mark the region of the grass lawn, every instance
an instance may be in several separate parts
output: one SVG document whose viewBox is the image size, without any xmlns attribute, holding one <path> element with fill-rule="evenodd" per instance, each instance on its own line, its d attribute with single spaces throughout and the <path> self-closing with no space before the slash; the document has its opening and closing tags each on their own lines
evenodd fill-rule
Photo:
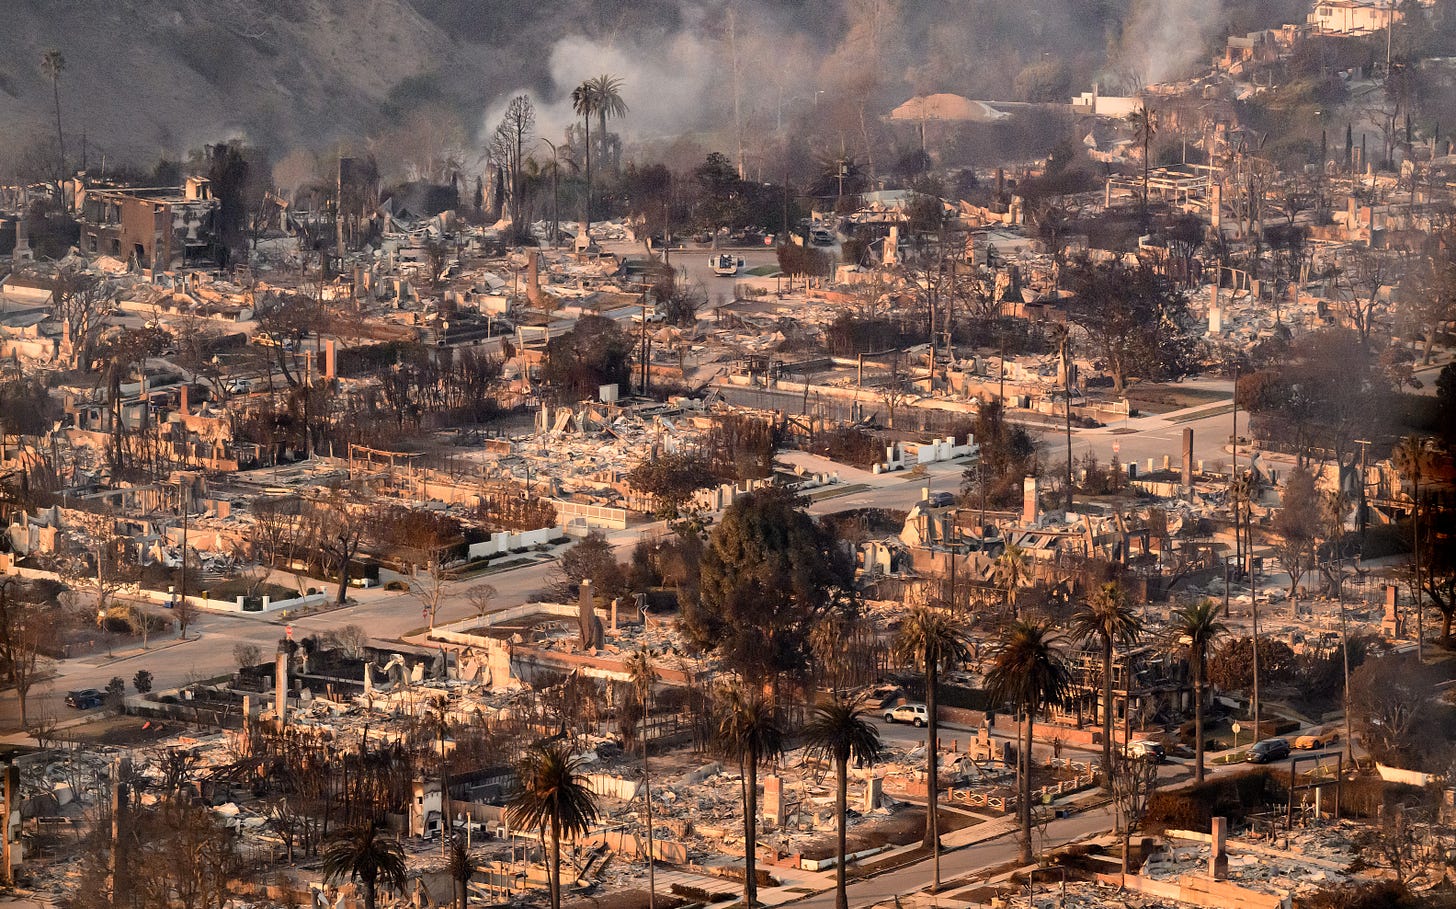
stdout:
<svg viewBox="0 0 1456 909">
<path fill-rule="evenodd" d="M 222 581 L 207 588 L 207 593 L 210 598 L 218 600 L 232 600 L 239 596 L 246 596 L 249 592 L 249 583 L 241 579 Z M 300 595 L 297 590 L 268 582 L 265 582 L 258 591 L 257 596 L 268 596 L 273 601 L 292 599 Z M 200 592 L 191 589 L 189 584 L 189 595 Z"/>
<path fill-rule="evenodd" d="M 1232 413 L 1235 406 L 1232 402 L 1222 405 L 1193 411 L 1171 418 L 1171 422 L 1178 423 L 1189 422 Z"/>
<path fill-rule="evenodd" d="M 1190 387 L 1177 384 L 1140 384 L 1128 386 L 1127 397 L 1142 414 L 1158 414 L 1200 405 L 1228 401 L 1229 393 L 1210 389 Z"/>
</svg>

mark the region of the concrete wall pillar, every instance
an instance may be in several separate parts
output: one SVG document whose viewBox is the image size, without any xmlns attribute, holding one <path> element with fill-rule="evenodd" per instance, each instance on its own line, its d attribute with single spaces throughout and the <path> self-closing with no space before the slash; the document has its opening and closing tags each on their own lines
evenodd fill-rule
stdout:
<svg viewBox="0 0 1456 909">
<path fill-rule="evenodd" d="M 1193 476 L 1193 428 L 1184 428 L 1182 436 L 1182 470 L 1181 483 L 1186 488 L 1191 487 Z"/>
<path fill-rule="evenodd" d="M 539 264 L 539 251 L 533 249 L 528 251 L 528 262 L 526 291 L 528 300 L 533 304 L 539 302 L 540 297 Z"/>
<path fill-rule="evenodd" d="M 1211 831 L 1211 844 L 1209 874 L 1213 880 L 1222 880 L 1227 877 L 1228 869 L 1228 858 L 1226 849 L 1227 821 L 1226 817 L 1213 817 Z"/>
<path fill-rule="evenodd" d="M 784 826 L 785 808 L 782 791 L 782 779 L 776 775 L 770 775 L 763 780 L 763 792 L 762 814 L 763 820 L 777 828 Z"/>
<path fill-rule="evenodd" d="M 583 579 L 580 584 L 578 611 L 580 642 L 583 650 L 589 649 L 593 643 L 594 597 L 592 580 L 588 579 Z"/>
<path fill-rule="evenodd" d="M 1026 524 L 1034 524 L 1038 522 L 1040 516 L 1039 509 L 1039 502 L 1037 486 L 1037 481 L 1035 477 L 1026 477 L 1024 481 L 1022 522 Z"/>
<path fill-rule="evenodd" d="M 287 706 L 289 659 L 289 653 L 285 643 L 280 642 L 275 661 L 275 708 L 280 729 L 287 726 Z"/>
<path fill-rule="evenodd" d="M 883 781 L 881 777 L 875 776 L 867 780 L 860 812 L 867 814 L 879 807 L 882 796 L 883 786 Z"/>
</svg>

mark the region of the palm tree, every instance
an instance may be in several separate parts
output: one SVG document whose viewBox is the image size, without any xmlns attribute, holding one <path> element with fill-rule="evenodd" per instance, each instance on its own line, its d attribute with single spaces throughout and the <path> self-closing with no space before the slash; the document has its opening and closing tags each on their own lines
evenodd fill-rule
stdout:
<svg viewBox="0 0 1456 909">
<path fill-rule="evenodd" d="M 1114 646 L 1129 646 L 1137 640 L 1142 630 L 1142 622 L 1131 606 L 1119 584 L 1110 581 L 1094 593 L 1090 600 L 1076 610 L 1072 617 L 1071 634 L 1077 639 L 1097 638 L 1102 650 L 1103 699 L 1102 704 L 1104 785 L 1111 789 L 1113 764 L 1112 750 L 1113 728 L 1112 672 Z"/>
<path fill-rule="evenodd" d="M 1256 471 L 1251 469 L 1236 475 L 1230 479 L 1229 494 L 1235 520 L 1236 550 L 1238 557 L 1239 568 L 1242 572 L 1251 565 L 1253 544 L 1252 521 L 1252 504 L 1259 496 L 1262 490 L 1262 483 Z M 1239 533 L 1242 525 L 1242 537 Z"/>
<path fill-rule="evenodd" d="M 585 133 L 585 170 L 586 190 L 583 222 L 585 231 L 589 236 L 591 191 L 591 147 L 590 124 L 591 118 L 597 111 L 597 97 L 591 80 L 586 80 L 576 87 L 571 94 L 573 109 L 576 114 L 582 116 Z"/>
<path fill-rule="evenodd" d="M 813 717 L 804 729 L 805 756 L 833 760 L 836 772 L 837 857 L 836 866 L 836 909 L 848 909 L 845 868 L 847 851 L 846 834 L 848 765 L 851 758 L 862 763 L 871 763 L 878 759 L 882 746 L 877 729 L 864 719 L 865 705 L 863 698 L 848 699 L 837 694 L 830 702 L 815 708 Z"/>
<path fill-rule="evenodd" d="M 601 135 L 602 151 L 606 150 L 606 121 L 608 117 L 622 117 L 628 109 L 620 94 L 621 82 L 620 78 L 604 74 L 583 82 L 574 89 L 571 96 L 574 112 L 583 117 L 585 154 L 586 204 L 584 222 L 588 233 L 590 228 L 591 176 L 591 145 L 590 122 L 593 115 L 598 118 Z"/>
<path fill-rule="evenodd" d="M 652 687 L 658 677 L 645 647 L 640 647 L 628 659 L 625 664 L 632 685 L 639 699 L 642 715 L 642 732 L 643 796 L 645 807 L 647 842 L 646 852 L 649 875 L 649 909 L 655 909 L 655 867 L 653 822 L 648 751 L 648 735 Z"/>
<path fill-rule="evenodd" d="M 745 857 L 744 908 L 751 909 L 756 904 L 757 892 L 756 866 L 757 796 L 757 771 L 760 763 L 781 754 L 784 749 L 785 732 L 772 705 L 763 695 L 761 690 L 748 690 L 741 684 L 728 689 L 726 708 L 721 717 L 718 729 L 720 747 L 739 762 L 744 809 Z"/>
<path fill-rule="evenodd" d="M 552 909 L 560 909 L 562 896 L 560 843 L 563 836 L 578 837 L 586 833 L 599 816 L 596 799 L 586 783 L 580 758 L 573 755 L 564 740 L 536 745 L 528 751 L 518 767 L 521 789 L 509 803 L 508 818 L 514 826 L 538 829 L 544 839 L 548 825 L 550 829 L 550 857 L 548 865 L 548 879 Z"/>
<path fill-rule="evenodd" d="M 60 50 L 53 48 L 44 53 L 41 63 L 42 72 L 52 83 L 58 142 L 58 158 L 57 185 L 59 191 L 61 182 L 65 180 L 65 152 L 58 87 L 60 77 L 66 66 L 66 61 Z"/>
<path fill-rule="evenodd" d="M 1203 699 L 1207 657 L 1213 642 L 1229 629 L 1217 619 L 1217 605 L 1210 599 L 1186 606 L 1174 615 L 1169 633 L 1173 644 L 1182 650 L 1193 669 L 1194 681 L 1195 737 L 1195 782 L 1203 782 L 1204 776 Z"/>
<path fill-rule="evenodd" d="M 864 632 L 864 621 L 859 614 L 841 610 L 832 610 L 821 615 L 809 629 L 808 640 L 811 654 L 820 674 L 820 685 L 833 689 L 848 686 L 854 669 L 850 659 L 853 652 L 852 645 Z"/>
<path fill-rule="evenodd" d="M 1137 109 L 1131 112 L 1127 118 L 1133 129 L 1136 141 L 1142 146 L 1143 156 L 1142 205 L 1145 210 L 1148 203 L 1149 169 L 1149 150 L 1151 141 L 1157 132 L 1157 115 L 1144 103 Z"/>
<path fill-rule="evenodd" d="M 1057 642 L 1058 638 L 1050 622 L 1028 622 L 1014 620 L 1005 627 L 993 655 L 992 668 L 986 673 L 986 682 L 995 701 L 1013 703 L 1024 715 L 1024 736 L 1018 757 L 1021 768 L 1018 813 L 1021 829 L 1021 863 L 1031 863 L 1033 856 L 1031 833 L 1031 788 L 1032 748 L 1035 714 L 1045 707 L 1065 701 L 1071 685 L 1070 671 Z"/>
<path fill-rule="evenodd" d="M 1020 617 L 1016 606 L 1017 590 L 1028 577 L 1029 571 L 1025 550 L 1014 544 L 1007 544 L 1001 555 L 997 557 L 993 566 L 994 577 L 1003 588 L 1007 607 L 1013 617 Z"/>
<path fill-rule="evenodd" d="M 943 669 L 970 659 L 970 650 L 960 630 L 945 612 L 929 607 L 919 607 L 911 612 L 901 627 L 894 646 L 895 657 L 902 662 L 915 665 L 925 673 L 927 716 L 927 821 L 923 844 L 932 848 L 934 867 L 933 892 L 940 888 L 940 854 L 938 830 L 938 741 L 937 694 L 939 673 Z"/>
<path fill-rule="evenodd" d="M 607 74 L 602 74 L 586 82 L 596 99 L 596 114 L 598 119 L 600 148 L 602 163 L 605 168 L 608 149 L 607 119 L 612 118 L 620 118 L 626 115 L 629 109 L 621 94 L 622 81 L 620 77 Z"/>
<path fill-rule="evenodd" d="M 465 843 L 457 839 L 451 843 L 447 857 L 447 869 L 456 889 L 457 909 L 466 909 L 468 898 L 468 886 L 476 868 Z"/>
<path fill-rule="evenodd" d="M 377 888 L 382 885 L 388 890 L 397 892 L 403 890 L 406 880 L 406 868 L 403 850 L 397 841 L 380 836 L 380 829 L 374 823 L 366 823 L 351 829 L 347 829 L 332 839 L 325 849 L 322 858 L 322 868 L 325 882 L 333 883 L 346 878 L 359 884 L 365 909 L 376 909 Z"/>
<path fill-rule="evenodd" d="M 1419 436 L 1410 435 L 1402 438 L 1394 452 L 1394 459 L 1397 469 L 1408 476 L 1412 485 L 1412 553 L 1414 576 L 1414 596 L 1417 627 L 1417 660 L 1423 660 L 1423 638 L 1422 607 L 1423 597 L 1420 537 L 1420 483 L 1430 464 L 1430 456 Z"/>
<path fill-rule="evenodd" d="M 443 824 L 441 838 L 442 856 L 448 856 L 454 833 L 450 800 L 446 740 L 450 732 L 450 723 L 447 715 L 448 701 L 444 695 L 434 697 L 431 702 L 432 710 L 424 714 L 424 722 L 427 729 L 435 734 L 439 750 L 439 771 L 441 783 L 442 813 Z"/>
<path fill-rule="evenodd" d="M 560 146 L 543 137 L 541 140 L 551 149 L 551 156 L 548 163 L 543 169 L 549 170 L 551 183 L 551 245 L 554 250 L 558 246 L 559 223 L 559 197 L 558 184 L 563 161 L 575 171 L 575 163 L 569 158 L 569 147 L 564 145 Z"/>
</svg>

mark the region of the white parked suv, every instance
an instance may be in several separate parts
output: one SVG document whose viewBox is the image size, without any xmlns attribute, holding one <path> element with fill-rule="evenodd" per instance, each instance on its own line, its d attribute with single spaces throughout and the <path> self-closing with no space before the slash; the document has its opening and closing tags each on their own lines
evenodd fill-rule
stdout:
<svg viewBox="0 0 1456 909">
<path fill-rule="evenodd" d="M 888 723 L 908 723 L 920 728 L 928 724 L 928 711 L 926 705 L 917 703 L 898 705 L 884 712 L 884 720 Z"/>
</svg>

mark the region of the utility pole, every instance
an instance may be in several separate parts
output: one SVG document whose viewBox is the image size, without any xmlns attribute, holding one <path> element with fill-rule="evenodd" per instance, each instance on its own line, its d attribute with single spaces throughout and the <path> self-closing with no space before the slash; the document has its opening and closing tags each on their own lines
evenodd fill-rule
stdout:
<svg viewBox="0 0 1456 909">
<path fill-rule="evenodd" d="M 342 150 L 337 157 L 336 178 L 336 203 L 335 207 L 336 233 L 336 246 L 340 272 L 342 273 L 345 253 L 344 218 L 344 211 L 342 191 Z"/>
<path fill-rule="evenodd" d="M 1237 389 L 1239 378 L 1239 369 L 1237 363 L 1234 368 L 1233 407 L 1232 457 L 1231 478 L 1231 484 L 1237 484 L 1238 478 L 1237 462 L 1238 458 L 1238 435 L 1237 426 L 1238 422 Z M 1236 552 L 1236 564 L 1240 564 L 1242 556 L 1242 545 L 1239 526 L 1240 505 L 1235 495 L 1234 508 L 1234 521 Z"/>
<path fill-rule="evenodd" d="M 1257 579 L 1251 579 L 1251 596 L 1253 623 L 1253 653 L 1252 668 L 1253 674 L 1252 707 L 1254 731 L 1254 736 L 1256 743 L 1260 738 L 1260 729 L 1261 711 L 1259 681 L 1259 657 L 1258 600 Z"/>
<path fill-rule="evenodd" d="M 179 479 L 179 504 L 182 514 L 181 558 L 180 563 L 179 590 L 179 604 L 184 610 L 188 608 L 185 602 L 187 594 L 187 563 L 188 541 L 188 477 L 184 474 Z M 180 614 L 185 618 L 186 612 Z"/>
<path fill-rule="evenodd" d="M 1004 420 L 1005 414 L 1005 341 L 1004 334 L 998 326 L 998 330 L 1000 345 L 1000 354 L 998 363 L 999 379 L 999 385 L 998 400 L 1002 406 Z"/>
<path fill-rule="evenodd" d="M 1347 619 L 1343 595 L 1343 570 L 1335 580 L 1341 623 L 1341 643 L 1343 654 L 1343 670 L 1344 734 L 1346 753 L 1346 759 L 1353 764 L 1353 741 L 1351 733 L 1351 713 L 1349 656 Z"/>
<path fill-rule="evenodd" d="M 642 307 L 641 354 L 641 392 L 644 397 L 648 394 L 649 369 L 647 325 L 647 293 L 644 292 L 642 300 Z"/>
<path fill-rule="evenodd" d="M 1392 59 L 1393 31 L 1395 23 L 1394 14 L 1395 13 L 1394 4 L 1395 0 L 1387 0 L 1386 5 L 1387 21 L 1386 76 L 1389 77 L 1391 71 Z"/>
<path fill-rule="evenodd" d="M 1073 478 L 1072 455 L 1071 412 L 1071 396 L 1073 367 L 1070 357 L 1070 336 L 1069 332 L 1062 338 L 1062 361 L 1064 373 L 1064 383 L 1066 398 L 1066 440 L 1067 456 L 1066 479 L 1066 492 L 1067 510 L 1070 515 L 1073 507 Z"/>
</svg>

